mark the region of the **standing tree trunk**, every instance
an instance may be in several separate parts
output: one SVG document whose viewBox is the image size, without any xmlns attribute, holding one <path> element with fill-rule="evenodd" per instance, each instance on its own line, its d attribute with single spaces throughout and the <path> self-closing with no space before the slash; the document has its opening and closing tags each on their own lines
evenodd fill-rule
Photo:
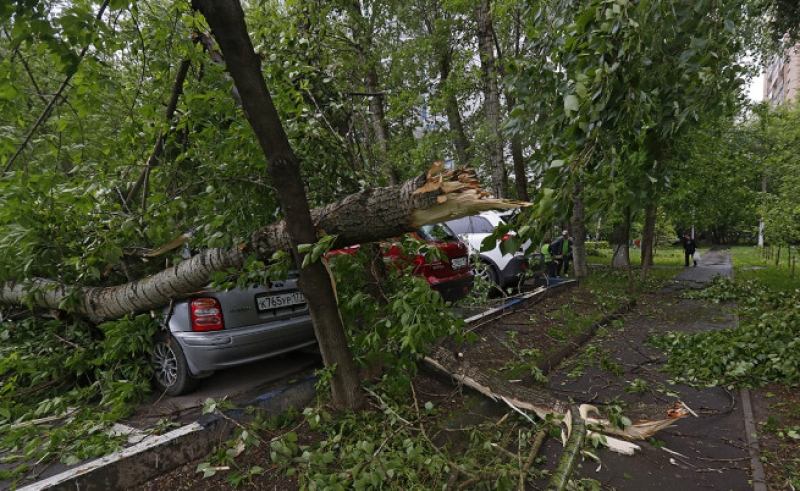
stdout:
<svg viewBox="0 0 800 491">
<path fill-rule="evenodd" d="M 456 158 L 459 166 L 467 167 L 472 158 L 472 154 L 469 142 L 466 135 L 457 99 L 455 93 L 446 86 L 451 73 L 452 50 L 449 44 L 444 46 L 440 43 L 435 47 L 442 52 L 439 55 L 439 65 L 440 77 L 439 88 L 440 92 L 444 94 L 445 108 L 456 154 Z"/>
<path fill-rule="evenodd" d="M 364 18 L 359 1 L 355 0 L 347 3 L 347 10 L 354 22 L 351 26 L 360 63 L 365 70 L 363 80 L 365 93 L 369 99 L 370 120 L 377 150 L 372 152 L 373 158 L 377 153 L 376 164 L 377 168 L 388 175 L 390 185 L 398 185 L 401 179 L 399 171 L 396 166 L 387 159 L 387 155 L 389 147 L 390 132 L 384 109 L 384 94 L 379 88 L 379 77 L 377 67 L 378 62 L 373 52 L 373 37 L 370 31 L 370 23 Z"/>
<path fill-rule="evenodd" d="M 510 137 L 510 143 L 515 182 L 516 199 L 523 201 L 529 201 L 527 172 L 524 160 L 522 140 L 518 133 L 513 133 Z M 514 51 L 513 55 L 518 58 L 521 54 L 522 30 L 521 14 L 520 9 L 516 9 L 514 13 L 514 28 L 513 47 Z M 516 104 L 516 99 L 509 89 L 505 93 L 507 103 L 508 113 L 511 114 Z M 505 64 L 501 62 L 501 74 L 505 77 Z M 503 61 L 501 56 L 499 61 Z"/>
<path fill-rule="evenodd" d="M 646 279 L 648 270 L 653 264 L 653 248 L 655 240 L 655 230 L 657 206 L 654 204 L 648 204 L 645 209 L 645 223 L 641 245 L 641 280 L 644 281 Z"/>
<path fill-rule="evenodd" d="M 317 238 L 299 168 L 299 161 L 291 148 L 263 78 L 260 61 L 253 48 L 247 29 L 242 8 L 237 0 L 195 0 L 194 5 L 206 18 L 227 62 L 227 67 L 240 93 L 245 115 L 254 131 L 268 163 L 269 173 L 278 195 L 285 216 L 294 255 L 298 265 L 302 262 L 298 249 L 298 245 L 315 243 Z M 299 284 L 301 290 L 307 299 L 316 334 L 326 367 L 335 368 L 331 382 L 332 402 L 339 407 L 360 408 L 364 402 L 364 394 L 359 381 L 355 363 L 350 353 L 331 278 L 324 263 L 317 261 L 302 269 Z"/>
<path fill-rule="evenodd" d="M 492 175 L 492 185 L 495 196 L 499 198 L 506 198 L 508 194 L 508 188 L 507 175 L 503 158 L 503 142 L 500 132 L 500 103 L 497 66 L 494 51 L 494 43 L 492 22 L 490 12 L 490 0 L 481 0 L 476 12 L 477 20 L 477 28 L 478 48 L 481 60 L 481 71 L 483 83 L 485 112 L 489 128 L 489 156 Z"/>
<path fill-rule="evenodd" d="M 128 192 L 124 205 L 131 208 L 134 201 L 139 193 L 148 181 L 151 170 L 158 164 L 166 142 L 166 137 L 165 130 L 161 129 L 147 162 L 138 179 Z M 183 60 L 180 65 L 177 72 L 176 78 L 171 91 L 170 96 L 165 113 L 165 127 L 170 125 L 176 109 L 180 95 L 183 93 L 183 85 L 191 64 L 191 60 Z M 146 194 L 147 190 L 145 189 L 141 198 L 142 209 L 146 209 Z"/>
<path fill-rule="evenodd" d="M 619 269 L 630 269 L 629 244 L 630 214 L 630 207 L 625 207 L 624 216 L 618 223 L 614 224 L 611 239 L 613 255 L 612 262 L 612 267 Z"/>
<path fill-rule="evenodd" d="M 759 215 L 758 236 L 758 247 L 763 248 L 764 246 L 764 232 L 765 228 L 764 209 L 764 203 L 766 195 L 767 189 L 767 177 L 766 172 L 762 180 L 761 191 L 761 206 L 759 210 L 760 216 Z"/>
<path fill-rule="evenodd" d="M 527 174 L 524 159 L 522 142 L 519 135 L 515 134 L 510 137 L 511 153 L 513 164 L 515 182 L 516 198 L 521 201 L 529 201 Z M 509 113 L 512 111 L 516 103 L 516 101 L 513 96 L 506 94 L 507 105 Z"/>
<path fill-rule="evenodd" d="M 585 241 L 586 239 L 585 216 L 585 208 L 583 200 L 581 196 L 583 188 L 583 181 L 578 181 L 573 188 L 573 206 L 572 227 L 573 249 L 573 265 L 574 273 L 576 278 L 582 278 L 588 276 L 588 270 Z"/>
<path fill-rule="evenodd" d="M 515 135 L 511 137 L 511 153 L 514 167 L 515 187 L 517 196 L 516 199 L 523 201 L 529 201 L 527 174 L 524 159 L 521 140 L 519 136 Z"/>
</svg>

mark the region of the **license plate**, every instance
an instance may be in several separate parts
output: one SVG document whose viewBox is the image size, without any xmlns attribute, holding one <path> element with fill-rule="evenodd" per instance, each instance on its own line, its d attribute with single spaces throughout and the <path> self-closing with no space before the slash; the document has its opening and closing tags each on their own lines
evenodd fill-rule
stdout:
<svg viewBox="0 0 800 491">
<path fill-rule="evenodd" d="M 259 297 L 256 299 L 258 310 L 263 311 L 270 310 L 298 305 L 307 303 L 301 292 L 293 292 L 291 293 L 279 294 Z"/>
<path fill-rule="evenodd" d="M 468 259 L 465 257 L 461 257 L 459 258 L 455 258 L 451 260 L 451 265 L 452 269 L 459 269 L 466 268 L 468 264 Z"/>
</svg>

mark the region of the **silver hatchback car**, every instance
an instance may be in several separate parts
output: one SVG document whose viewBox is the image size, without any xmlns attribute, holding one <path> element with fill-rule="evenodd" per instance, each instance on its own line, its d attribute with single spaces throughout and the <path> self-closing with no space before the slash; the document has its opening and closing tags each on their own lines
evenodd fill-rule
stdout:
<svg viewBox="0 0 800 491">
<path fill-rule="evenodd" d="M 156 335 L 153 350 L 154 379 L 156 387 L 165 394 L 175 396 L 191 391 L 197 386 L 199 379 L 212 375 L 215 370 L 241 365 L 314 345 L 316 339 L 306 300 L 297 288 L 297 277 L 290 277 L 283 281 L 271 281 L 269 285 L 225 291 L 204 291 L 190 298 L 176 302 L 164 311 L 167 328 Z"/>
</svg>

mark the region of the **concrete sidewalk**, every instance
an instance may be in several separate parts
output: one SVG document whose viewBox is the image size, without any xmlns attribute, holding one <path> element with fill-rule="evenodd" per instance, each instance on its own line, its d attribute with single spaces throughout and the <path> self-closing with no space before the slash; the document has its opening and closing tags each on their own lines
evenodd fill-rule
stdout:
<svg viewBox="0 0 800 491">
<path fill-rule="evenodd" d="M 667 359 L 664 353 L 644 343 L 649 337 L 671 331 L 695 332 L 736 327 L 737 319 L 725 306 L 681 297 L 687 289 L 701 287 L 715 275 L 733 275 L 730 254 L 725 251 L 711 251 L 702 256 L 697 267 L 690 266 L 680 273 L 671 287 L 640 299 L 636 309 L 624 318 L 622 326 L 612 327 L 589 343 L 549 375 L 549 387 L 556 393 L 599 406 L 624 402 L 628 408 L 626 414 L 633 414 L 637 405 L 671 407 L 676 400 L 681 400 L 696 412 L 698 417 L 686 416 L 647 442 L 638 442 L 642 448 L 633 456 L 623 456 L 607 451 L 598 451 L 603 466 L 598 470 L 598 463 L 586 460 L 577 472 L 582 477 L 599 480 L 606 486 L 619 490 L 765 490 L 763 474 L 758 457 L 748 393 L 719 387 L 699 388 L 674 383 L 660 369 Z M 549 459 L 558 459 L 560 442 L 551 442 L 545 452 Z M 663 418 L 658 413 L 650 417 Z"/>
</svg>

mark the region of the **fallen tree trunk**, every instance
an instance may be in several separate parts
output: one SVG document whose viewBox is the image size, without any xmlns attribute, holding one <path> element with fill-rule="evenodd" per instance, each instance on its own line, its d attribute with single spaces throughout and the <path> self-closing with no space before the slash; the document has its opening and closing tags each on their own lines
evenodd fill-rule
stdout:
<svg viewBox="0 0 800 491">
<path fill-rule="evenodd" d="M 52 280 L 39 278 L 25 281 L 6 281 L 0 285 L 0 303 L 11 305 L 25 305 L 53 309 L 65 309 L 84 316 L 97 323 L 165 306 L 173 299 L 188 295 L 205 287 L 212 272 L 241 268 L 247 257 L 253 254 L 263 261 L 269 261 L 275 251 L 292 249 L 286 222 L 282 221 L 264 227 L 253 233 L 249 242 L 229 249 L 208 249 L 193 257 L 155 275 L 125 284 L 111 287 L 87 287 L 66 285 Z M 487 198 L 472 170 L 444 171 L 441 163 L 435 163 L 428 172 L 399 186 L 368 189 L 311 212 L 318 236 L 336 235 L 335 248 L 376 241 L 398 236 L 417 229 L 422 225 L 470 215 L 489 209 L 510 209 L 525 203 Z"/>
</svg>

